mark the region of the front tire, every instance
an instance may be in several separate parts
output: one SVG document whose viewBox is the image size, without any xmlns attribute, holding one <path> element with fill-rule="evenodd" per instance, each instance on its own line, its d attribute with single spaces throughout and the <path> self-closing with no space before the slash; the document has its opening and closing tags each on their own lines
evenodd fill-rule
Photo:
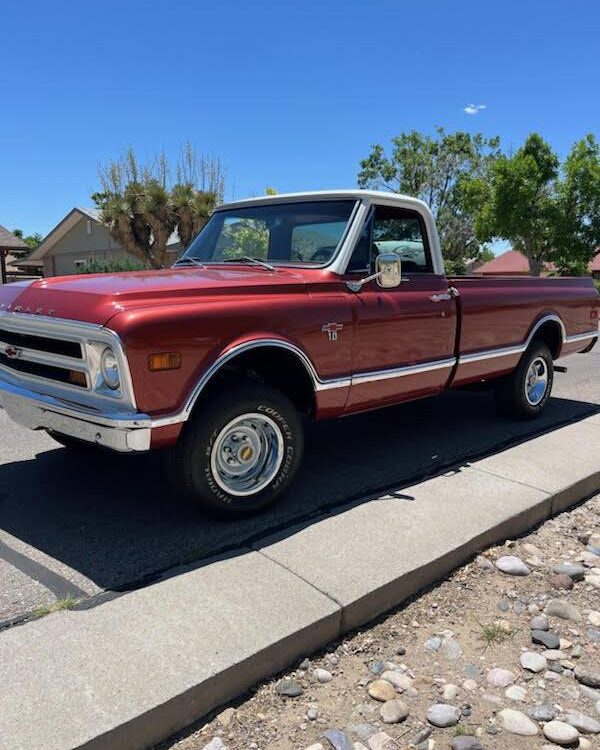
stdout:
<svg viewBox="0 0 600 750">
<path fill-rule="evenodd" d="M 290 484 L 299 466 L 303 450 L 303 432 L 299 415 L 290 400 L 278 391 L 261 383 L 245 381 L 229 388 L 198 408 L 186 425 L 178 443 L 167 455 L 169 477 L 184 494 L 193 498 L 209 510 L 230 516 L 251 514 L 268 506 L 280 497 Z"/>
<path fill-rule="evenodd" d="M 533 419 L 540 415 L 544 409 L 550 397 L 553 383 L 554 367 L 552 356 L 548 347 L 544 342 L 539 341 L 533 343 L 524 353 L 515 370 L 508 376 L 502 379 L 495 387 L 496 403 L 501 414 L 521 419 Z"/>
</svg>

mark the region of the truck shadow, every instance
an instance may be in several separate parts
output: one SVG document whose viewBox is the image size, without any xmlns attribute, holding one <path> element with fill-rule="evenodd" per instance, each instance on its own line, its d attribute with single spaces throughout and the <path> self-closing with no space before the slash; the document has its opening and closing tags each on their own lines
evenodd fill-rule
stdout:
<svg viewBox="0 0 600 750">
<path fill-rule="evenodd" d="M 492 396 L 486 393 L 451 392 L 435 399 L 428 399 L 377 412 L 308 427 L 305 463 L 294 486 L 278 505 L 258 516 L 227 522 L 211 519 L 190 504 L 179 500 L 164 480 L 158 455 L 121 456 L 105 453 L 77 455 L 56 445 L 30 460 L 0 464 L 0 529 L 89 578 L 102 589 L 122 591 L 153 581 L 163 572 L 222 554 L 239 554 L 240 548 L 267 534 L 289 535 L 296 524 L 307 524 L 355 504 L 368 501 L 381 494 L 390 493 L 401 502 L 411 502 L 411 494 L 401 491 L 411 484 L 478 457 L 490 454 L 586 417 L 600 410 L 596 404 L 559 398 L 552 398 L 543 416 L 535 422 L 515 422 L 496 417 Z M 52 576 L 44 578 L 44 562 L 31 566 L 23 556 L 7 557 L 0 542 L 0 555 L 31 577 L 38 579 L 58 596 L 62 592 Z"/>
</svg>

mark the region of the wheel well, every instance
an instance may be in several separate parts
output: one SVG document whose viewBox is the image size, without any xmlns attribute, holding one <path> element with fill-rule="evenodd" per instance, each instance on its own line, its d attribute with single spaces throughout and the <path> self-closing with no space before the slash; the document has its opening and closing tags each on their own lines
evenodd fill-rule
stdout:
<svg viewBox="0 0 600 750">
<path fill-rule="evenodd" d="M 556 321 L 547 321 L 536 331 L 532 340 L 533 341 L 542 341 L 547 344 L 552 355 L 553 359 L 557 359 L 560 353 L 562 346 L 562 330 L 560 324 Z"/>
<path fill-rule="evenodd" d="M 195 405 L 204 401 L 217 391 L 242 379 L 249 379 L 264 383 L 277 389 L 289 398 L 299 412 L 311 416 L 315 414 L 315 393 L 312 379 L 306 367 L 294 353 L 284 348 L 266 345 L 239 354 L 217 371 L 202 391 Z"/>
</svg>

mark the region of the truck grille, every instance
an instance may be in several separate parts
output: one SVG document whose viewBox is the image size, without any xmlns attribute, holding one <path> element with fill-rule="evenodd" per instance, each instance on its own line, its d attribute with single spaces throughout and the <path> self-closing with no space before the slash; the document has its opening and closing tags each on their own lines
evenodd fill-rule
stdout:
<svg viewBox="0 0 600 750">
<path fill-rule="evenodd" d="M 49 338 L 41 336 L 10 331 L 0 327 L 0 342 L 20 348 L 24 348 L 81 359 L 82 357 L 81 343 Z"/>
<path fill-rule="evenodd" d="M 29 376 L 72 386 L 86 390 L 89 385 L 84 359 L 84 351 L 80 342 L 33 333 L 12 330 L 0 324 L 0 367 L 7 370 Z"/>
</svg>

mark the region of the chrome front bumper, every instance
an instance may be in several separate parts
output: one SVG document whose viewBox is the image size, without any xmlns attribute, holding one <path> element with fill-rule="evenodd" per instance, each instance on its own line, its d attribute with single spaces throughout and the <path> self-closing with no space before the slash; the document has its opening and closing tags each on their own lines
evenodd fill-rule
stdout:
<svg viewBox="0 0 600 750">
<path fill-rule="evenodd" d="M 120 452 L 146 451 L 150 449 L 151 431 L 151 418 L 146 414 L 123 412 L 108 413 L 99 410 L 95 410 L 32 391 L 19 385 L 12 384 L 0 378 L 0 405 L 4 407 L 9 417 L 19 424 L 34 430 L 42 429 L 49 430 L 102 446 Z"/>
</svg>

